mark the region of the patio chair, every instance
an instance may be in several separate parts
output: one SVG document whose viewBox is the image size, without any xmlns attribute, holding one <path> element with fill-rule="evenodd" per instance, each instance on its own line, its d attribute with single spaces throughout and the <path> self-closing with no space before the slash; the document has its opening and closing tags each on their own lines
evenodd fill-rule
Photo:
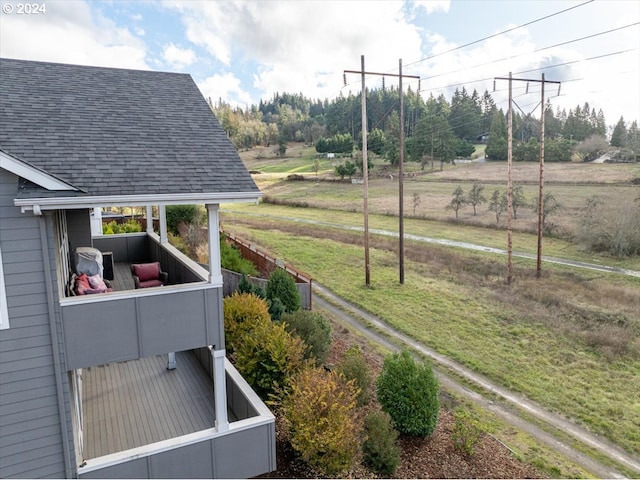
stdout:
<svg viewBox="0 0 640 480">
<path fill-rule="evenodd" d="M 162 286 L 167 284 L 168 280 L 168 273 L 161 271 L 160 264 L 159 262 L 151 262 L 153 263 L 133 264 L 132 263 L 131 268 L 135 286 L 136 289 Z"/>
</svg>

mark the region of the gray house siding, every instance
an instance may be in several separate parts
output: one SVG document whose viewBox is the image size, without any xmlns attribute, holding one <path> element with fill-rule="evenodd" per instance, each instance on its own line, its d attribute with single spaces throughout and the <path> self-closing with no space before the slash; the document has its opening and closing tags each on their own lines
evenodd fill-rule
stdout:
<svg viewBox="0 0 640 480">
<path fill-rule="evenodd" d="M 65 477 L 69 475 L 65 466 L 58 393 L 55 377 L 50 325 L 48 292 L 45 282 L 44 261 L 39 220 L 32 213 L 22 214 L 20 209 L 13 206 L 13 200 L 17 195 L 18 177 L 0 168 L 0 245 L 2 249 L 10 328 L 0 331 L 0 452 L 0 478 L 21 477 Z M 48 218 L 49 259 L 53 258 L 51 223 Z M 68 392 L 68 386 L 63 375 L 63 392 Z M 63 427 L 70 433 L 70 421 Z M 65 407 L 68 416 L 69 404 L 65 402 Z"/>
<path fill-rule="evenodd" d="M 74 262 L 74 253 L 76 248 L 81 246 L 85 247 L 92 246 L 92 241 L 89 209 L 79 209 L 75 210 L 66 210 L 69 251 L 71 258 L 71 262 Z"/>
</svg>

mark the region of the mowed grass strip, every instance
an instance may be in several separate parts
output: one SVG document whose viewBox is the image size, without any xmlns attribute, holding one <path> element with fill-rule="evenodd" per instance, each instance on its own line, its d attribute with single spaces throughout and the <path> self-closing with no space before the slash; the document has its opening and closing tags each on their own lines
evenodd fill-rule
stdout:
<svg viewBox="0 0 640 480">
<path fill-rule="evenodd" d="M 406 261 L 405 284 L 399 286 L 397 258 L 393 252 L 371 249 L 372 288 L 364 287 L 364 261 L 362 248 L 347 243 L 278 231 L 227 224 L 227 228 L 267 248 L 279 257 L 285 259 L 346 299 L 361 306 L 410 336 L 487 376 L 493 380 L 581 423 L 633 453 L 640 454 L 640 363 L 637 354 L 611 358 L 566 332 L 536 321 L 536 315 L 552 315 L 554 310 L 563 309 L 572 312 L 569 305 L 545 304 L 530 297 L 520 303 L 521 294 L 510 293 L 502 282 L 480 281 L 461 284 L 455 275 L 430 276 L 422 263 Z M 552 273 L 545 281 L 552 290 L 554 279 Z M 472 254 L 460 253 L 462 265 Z M 631 289 L 631 301 L 637 298 Z M 599 276 L 601 285 L 608 281 Z"/>
<path fill-rule="evenodd" d="M 499 229 L 420 219 L 406 218 L 404 224 L 405 234 L 462 242 L 506 250 L 507 246 L 507 231 Z M 257 206 L 237 204 L 223 206 L 222 212 L 241 213 L 252 216 L 261 215 L 285 218 L 293 218 L 316 222 L 321 222 L 354 227 L 363 227 L 363 216 L 361 212 L 341 210 L 329 210 L 318 208 L 297 208 L 289 206 L 261 203 Z M 605 255 L 599 255 L 582 251 L 578 246 L 563 239 L 543 237 L 543 255 L 601 265 L 605 265 L 640 271 L 640 257 L 618 258 Z M 537 251 L 537 234 L 515 231 L 513 235 L 513 251 L 536 255 Z M 399 218 L 394 216 L 370 214 L 369 219 L 369 228 L 398 232 L 399 228 Z M 501 261 L 496 255 L 496 261 Z"/>
</svg>

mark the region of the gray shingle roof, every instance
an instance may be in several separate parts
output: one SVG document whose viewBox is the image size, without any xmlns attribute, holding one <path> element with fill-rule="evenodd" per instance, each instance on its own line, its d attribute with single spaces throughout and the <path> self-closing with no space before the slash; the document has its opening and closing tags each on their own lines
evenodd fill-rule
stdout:
<svg viewBox="0 0 640 480">
<path fill-rule="evenodd" d="M 70 65 L 7 59 L 0 59 L 0 149 L 80 189 L 90 196 L 203 193 L 259 192 L 256 185 L 190 76 L 182 74 Z M 23 191 L 25 197 L 35 196 L 32 184 Z"/>
</svg>

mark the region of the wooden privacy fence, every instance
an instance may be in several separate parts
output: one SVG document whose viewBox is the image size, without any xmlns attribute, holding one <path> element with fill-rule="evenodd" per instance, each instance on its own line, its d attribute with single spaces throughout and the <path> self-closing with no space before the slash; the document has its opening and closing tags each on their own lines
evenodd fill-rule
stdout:
<svg viewBox="0 0 640 480">
<path fill-rule="evenodd" d="M 273 270 L 278 267 L 283 268 L 295 281 L 297 289 L 300 294 L 302 308 L 310 310 L 312 307 L 312 278 L 280 260 L 273 257 L 253 244 L 250 243 L 231 233 L 226 232 L 221 229 L 228 242 L 239 250 L 244 258 L 253 262 L 256 266 L 258 270 L 265 278 L 259 278 L 247 276 L 248 280 L 255 284 L 266 287 L 267 280 L 266 279 Z M 224 283 L 223 292 L 224 296 L 231 295 L 236 289 L 242 277 L 241 274 L 223 269 L 223 275 Z"/>
</svg>

